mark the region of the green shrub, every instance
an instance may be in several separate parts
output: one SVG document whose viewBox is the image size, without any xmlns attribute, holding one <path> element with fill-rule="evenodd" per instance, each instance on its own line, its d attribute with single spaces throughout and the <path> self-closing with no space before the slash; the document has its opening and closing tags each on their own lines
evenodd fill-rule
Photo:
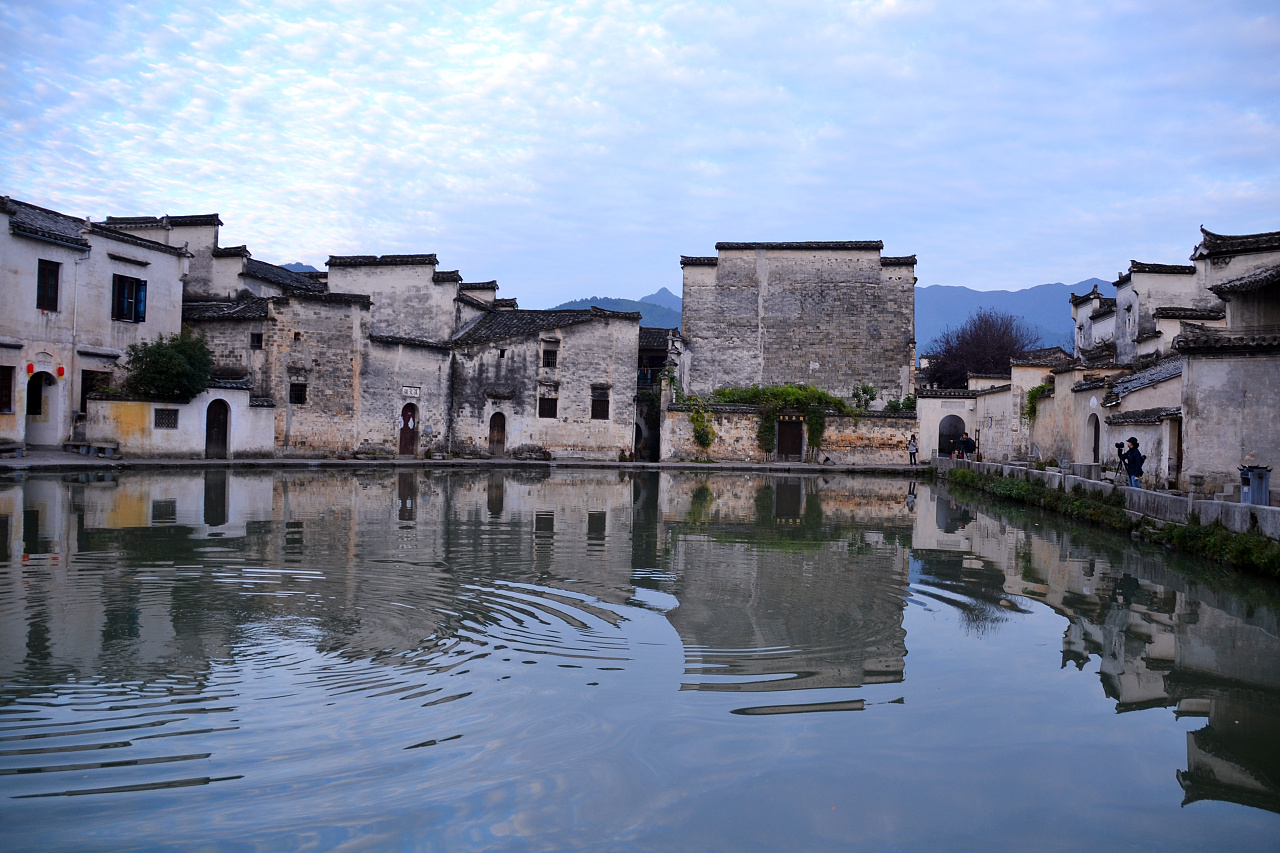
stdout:
<svg viewBox="0 0 1280 853">
<path fill-rule="evenodd" d="M 180 333 L 168 337 L 161 335 L 155 341 L 133 344 L 128 347 L 124 388 L 129 393 L 157 400 L 186 402 L 208 388 L 214 358 L 204 339 L 185 327 Z"/>
<path fill-rule="evenodd" d="M 800 385 L 730 387 L 718 389 L 711 394 L 713 402 L 759 406 L 760 418 L 756 444 L 767 453 L 776 450 L 776 422 L 780 413 L 788 410 L 804 415 L 809 446 L 813 448 L 821 447 L 825 433 L 826 415 L 829 411 L 844 415 L 854 415 L 865 410 L 877 393 L 873 386 L 862 385 L 851 394 L 852 403 L 811 386 Z"/>
</svg>

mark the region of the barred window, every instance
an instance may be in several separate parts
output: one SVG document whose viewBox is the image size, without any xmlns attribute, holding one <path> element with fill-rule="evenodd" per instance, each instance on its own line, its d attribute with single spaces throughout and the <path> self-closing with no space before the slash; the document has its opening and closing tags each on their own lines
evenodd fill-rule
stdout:
<svg viewBox="0 0 1280 853">
<path fill-rule="evenodd" d="M 556 418 L 558 409 L 558 399 L 553 397 L 543 397 L 539 398 L 538 415 L 539 418 Z"/>
<path fill-rule="evenodd" d="M 556 368 L 558 361 L 558 349 L 543 349 L 542 358 L 542 368 Z"/>
<path fill-rule="evenodd" d="M 154 429 L 178 429 L 178 423 L 179 409 L 169 409 L 159 408 L 154 410 Z"/>
<path fill-rule="evenodd" d="M 606 388 L 592 388 L 591 411 L 591 419 L 600 419 L 607 420 L 609 417 L 609 390 Z"/>
<path fill-rule="evenodd" d="M 307 383 L 290 383 L 289 390 L 289 402 L 292 404 L 305 404 L 307 401 Z"/>
<path fill-rule="evenodd" d="M 257 332 L 251 332 L 249 338 L 249 345 L 251 350 L 259 350 L 263 349 L 263 333 Z"/>
</svg>

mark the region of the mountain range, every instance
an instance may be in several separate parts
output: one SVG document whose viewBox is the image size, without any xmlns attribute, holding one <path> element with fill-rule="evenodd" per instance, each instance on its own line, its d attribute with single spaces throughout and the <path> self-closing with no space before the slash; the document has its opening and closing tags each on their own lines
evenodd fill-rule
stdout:
<svg viewBox="0 0 1280 853">
<path fill-rule="evenodd" d="M 1060 345 L 1070 351 L 1074 335 L 1069 299 L 1071 293 L 1082 294 L 1090 291 L 1095 285 L 1101 288 L 1109 283 L 1101 279 L 1092 278 L 1069 285 L 1060 282 L 1044 284 L 1020 290 L 977 291 L 966 287 L 938 285 L 915 288 L 915 327 L 918 352 L 924 353 L 947 327 L 961 324 L 978 308 L 996 310 L 1019 317 L 1039 336 L 1044 346 Z M 668 328 L 680 326 L 681 298 L 664 287 L 657 292 L 636 300 L 607 297 L 592 297 L 556 305 L 555 309 L 582 309 L 593 305 L 609 310 L 642 312 L 642 325 Z"/>
</svg>

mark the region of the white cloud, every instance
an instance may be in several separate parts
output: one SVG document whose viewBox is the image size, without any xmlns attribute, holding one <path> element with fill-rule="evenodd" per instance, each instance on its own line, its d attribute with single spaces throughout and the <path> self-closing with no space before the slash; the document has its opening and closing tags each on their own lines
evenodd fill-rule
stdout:
<svg viewBox="0 0 1280 853">
<path fill-rule="evenodd" d="M 219 210 L 227 243 L 248 242 L 259 258 L 320 262 L 331 252 L 435 251 L 471 278 L 495 277 L 528 306 L 599 292 L 640 294 L 679 284 L 678 254 L 708 252 L 717 239 L 884 239 L 889 252 L 919 254 L 921 282 L 1008 287 L 1110 274 L 1130 257 L 1178 261 L 1191 248 L 1200 221 L 1221 231 L 1279 228 L 1277 17 L 1264 3 L 1055 3 L 799 2 L 794 4 L 583 1 L 441 5 L 289 2 L 219 5 L 62 3 L 53 8 L 13 2 L 0 10 L 0 38 L 19 49 L 0 61 L 1 114 L 16 131 L 3 141 L 2 191 L 70 211 L 122 214 Z"/>
</svg>

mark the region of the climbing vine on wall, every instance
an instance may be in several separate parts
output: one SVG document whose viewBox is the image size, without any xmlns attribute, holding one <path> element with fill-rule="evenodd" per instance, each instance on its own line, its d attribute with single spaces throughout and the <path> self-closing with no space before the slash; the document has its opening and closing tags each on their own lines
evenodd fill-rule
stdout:
<svg viewBox="0 0 1280 853">
<path fill-rule="evenodd" d="M 1042 384 L 1028 389 L 1027 394 L 1026 402 L 1023 408 L 1022 415 L 1023 419 L 1029 422 L 1034 420 L 1037 416 L 1038 404 L 1039 400 L 1053 392 L 1054 388 L 1054 384 Z"/>
<path fill-rule="evenodd" d="M 817 448 L 822 445 L 825 429 L 827 411 L 845 415 L 854 415 L 864 410 L 876 396 L 876 388 L 864 384 L 852 393 L 850 402 L 808 385 L 757 386 L 719 388 L 710 395 L 713 402 L 759 406 L 761 412 L 757 437 L 758 446 L 767 453 L 776 450 L 776 426 L 779 414 L 784 411 L 797 412 L 805 416 L 809 447 Z"/>
</svg>

